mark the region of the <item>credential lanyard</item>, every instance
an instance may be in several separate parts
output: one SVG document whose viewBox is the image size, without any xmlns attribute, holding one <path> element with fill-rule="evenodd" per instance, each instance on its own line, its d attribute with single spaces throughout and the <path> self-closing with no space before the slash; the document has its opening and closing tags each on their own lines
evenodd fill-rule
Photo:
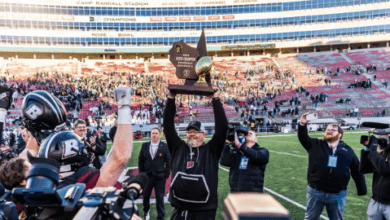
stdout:
<svg viewBox="0 0 390 220">
<path fill-rule="evenodd" d="M 332 147 L 332 155 L 329 155 L 328 163 L 328 167 L 331 167 L 336 168 L 337 166 L 337 156 L 335 156 L 335 152 L 336 152 L 338 147 L 340 146 L 340 142 L 339 141 L 335 151 L 334 152 Z"/>
</svg>

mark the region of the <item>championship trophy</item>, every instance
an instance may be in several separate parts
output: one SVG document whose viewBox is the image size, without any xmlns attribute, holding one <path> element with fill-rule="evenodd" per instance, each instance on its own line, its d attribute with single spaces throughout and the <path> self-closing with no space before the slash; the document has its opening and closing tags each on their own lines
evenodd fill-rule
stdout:
<svg viewBox="0 0 390 220">
<path fill-rule="evenodd" d="M 185 79 L 184 85 L 169 85 L 168 88 L 172 94 L 179 94 L 203 95 L 208 96 L 214 94 L 214 91 L 212 87 L 211 82 L 210 71 L 212 67 L 212 63 L 211 58 L 207 56 L 207 50 L 205 36 L 203 29 L 196 49 L 188 45 L 182 40 L 174 43 L 169 53 L 170 57 L 170 60 L 176 68 L 176 76 L 180 79 Z"/>
</svg>

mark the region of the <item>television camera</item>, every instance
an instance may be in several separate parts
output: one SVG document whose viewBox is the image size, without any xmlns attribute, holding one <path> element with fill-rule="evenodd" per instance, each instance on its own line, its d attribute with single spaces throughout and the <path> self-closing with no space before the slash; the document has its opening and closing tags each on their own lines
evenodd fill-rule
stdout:
<svg viewBox="0 0 390 220">
<path fill-rule="evenodd" d="M 6 195 L 4 186 L 1 183 L 0 186 L 0 220 L 19 220 L 17 211 L 16 206 L 14 203 L 7 201 L 7 195 Z"/>
<path fill-rule="evenodd" d="M 390 148 L 390 135 L 389 137 L 390 131 L 390 126 L 389 124 L 373 122 L 363 122 L 361 126 L 370 128 L 368 131 L 369 134 L 373 134 L 378 135 L 377 137 L 379 148 L 385 151 L 389 150 Z M 361 137 L 360 143 L 366 147 L 370 145 L 371 141 L 371 136 L 363 135 Z"/>
<path fill-rule="evenodd" d="M 238 122 L 230 122 L 228 126 L 228 130 L 226 139 L 231 143 L 232 143 L 232 146 L 236 146 L 234 144 L 234 136 L 236 132 L 237 134 L 238 139 L 242 145 L 243 144 L 246 142 L 246 137 L 244 136 L 247 136 L 249 128 L 242 125 Z"/>
<path fill-rule="evenodd" d="M 26 205 L 25 212 L 28 220 L 59 219 L 93 220 L 102 219 L 130 219 L 133 214 L 138 214 L 138 210 L 133 201 L 138 198 L 147 184 L 149 178 L 144 174 L 140 174 L 129 180 L 127 180 L 122 189 L 117 189 L 113 187 L 103 188 L 96 188 L 86 191 L 85 184 L 73 184 L 60 189 L 57 188 L 59 181 L 59 171 L 60 165 L 56 160 L 45 158 L 34 158 L 29 154 L 28 156 L 33 165 L 27 176 L 27 183 L 25 188 L 13 188 L 12 195 L 15 200 Z M 132 207 L 123 209 L 126 200 L 130 200 Z M 3 210 L 0 203 L 0 213 Z"/>
</svg>

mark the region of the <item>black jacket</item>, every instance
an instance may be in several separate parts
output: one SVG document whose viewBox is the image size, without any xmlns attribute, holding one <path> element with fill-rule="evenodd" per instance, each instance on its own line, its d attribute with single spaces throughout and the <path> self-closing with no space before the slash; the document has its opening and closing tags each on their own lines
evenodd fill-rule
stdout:
<svg viewBox="0 0 390 220">
<path fill-rule="evenodd" d="M 367 190 L 364 175 L 359 172 L 359 160 L 352 148 L 345 144 L 344 142 L 340 141 L 334 156 L 337 156 L 337 164 L 335 168 L 328 167 L 329 156 L 333 156 L 333 153 L 327 142 L 323 140 L 315 138 L 311 138 L 308 136 L 307 127 L 299 124 L 298 127 L 298 136 L 299 140 L 308 153 L 309 155 L 309 163 L 307 177 L 309 186 L 322 191 L 330 193 L 337 193 L 343 190 L 346 190 L 351 174 L 353 179 L 354 179 L 357 190 L 359 196 L 367 194 Z"/>
<path fill-rule="evenodd" d="M 266 167 L 266 165 L 269 161 L 269 153 L 267 149 L 261 147 L 256 143 L 252 148 L 242 145 L 239 149 L 235 148 L 231 149 L 228 144 L 225 146 L 220 161 L 221 165 L 230 167 L 229 178 L 229 184 L 232 192 L 238 191 L 245 192 L 243 191 L 252 192 L 263 192 L 264 174 Z M 240 169 L 242 158 L 244 155 L 248 159 L 248 163 L 246 168 Z"/>
<path fill-rule="evenodd" d="M 10 148 L 14 149 L 14 146 L 16 142 L 16 138 L 14 133 L 12 131 L 9 136 L 9 144 Z"/>
<path fill-rule="evenodd" d="M 106 151 L 106 147 L 97 136 L 96 138 L 95 144 L 96 145 L 92 146 L 91 157 L 93 157 L 92 163 L 93 165 L 96 169 L 100 169 L 102 167 L 102 163 L 99 157 L 104 155 Z M 82 141 L 85 147 L 86 146 L 91 146 L 89 139 L 91 137 L 87 135 Z"/>
<path fill-rule="evenodd" d="M 114 141 L 115 133 L 116 135 L 117 128 L 118 127 L 114 126 L 110 129 L 109 134 L 109 138 L 113 141 Z"/>
<path fill-rule="evenodd" d="M 96 145 L 93 152 L 95 156 L 92 162 L 93 166 L 97 169 L 100 169 L 102 167 L 102 163 L 100 157 L 98 156 L 102 156 L 105 155 L 106 150 L 107 146 L 97 137 L 96 140 Z"/>
<path fill-rule="evenodd" d="M 389 162 L 390 157 L 388 154 L 386 158 L 384 155 L 377 152 L 365 151 L 364 152 L 364 148 L 361 152 L 361 161 L 359 169 L 361 173 L 373 173 L 372 194 L 373 194 L 372 198 L 376 201 L 380 203 L 386 204 L 390 204 L 390 160 Z"/>
<path fill-rule="evenodd" d="M 109 140 L 110 140 L 110 139 L 106 133 L 102 132 L 100 135 L 100 136 L 101 137 L 97 136 L 101 143 L 106 150 L 107 146 L 106 142 Z"/>
<path fill-rule="evenodd" d="M 212 103 L 215 117 L 215 133 L 210 141 L 197 148 L 192 148 L 194 167 L 187 169 L 187 164 L 190 160 L 190 148 L 187 143 L 178 136 L 174 126 L 174 118 L 176 113 L 175 102 L 173 99 L 168 99 L 166 107 L 164 111 L 164 120 L 163 125 L 169 150 L 172 156 L 172 164 L 171 169 L 173 178 L 170 189 L 169 200 L 173 206 L 181 209 L 194 210 L 210 210 L 217 209 L 218 203 L 217 189 L 218 183 L 219 160 L 224 146 L 228 125 L 227 119 L 222 105 L 219 99 L 213 99 Z"/>
<path fill-rule="evenodd" d="M 146 173 L 149 177 L 154 176 L 157 180 L 169 177 L 170 173 L 171 160 L 171 156 L 170 154 L 166 143 L 160 141 L 160 142 L 155 156 L 153 160 L 150 153 L 150 146 L 151 142 L 147 142 L 143 144 L 139 155 L 138 162 L 139 171 L 142 172 Z"/>
</svg>

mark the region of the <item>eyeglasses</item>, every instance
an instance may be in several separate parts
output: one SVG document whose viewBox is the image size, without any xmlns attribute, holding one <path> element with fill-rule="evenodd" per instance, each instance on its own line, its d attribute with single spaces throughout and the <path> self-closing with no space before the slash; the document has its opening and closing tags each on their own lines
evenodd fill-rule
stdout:
<svg viewBox="0 0 390 220">
<path fill-rule="evenodd" d="M 187 134 L 194 134 L 203 133 L 201 131 L 187 131 Z"/>
<path fill-rule="evenodd" d="M 335 132 L 339 130 L 337 129 L 327 129 L 326 132 L 334 133 Z"/>
</svg>

